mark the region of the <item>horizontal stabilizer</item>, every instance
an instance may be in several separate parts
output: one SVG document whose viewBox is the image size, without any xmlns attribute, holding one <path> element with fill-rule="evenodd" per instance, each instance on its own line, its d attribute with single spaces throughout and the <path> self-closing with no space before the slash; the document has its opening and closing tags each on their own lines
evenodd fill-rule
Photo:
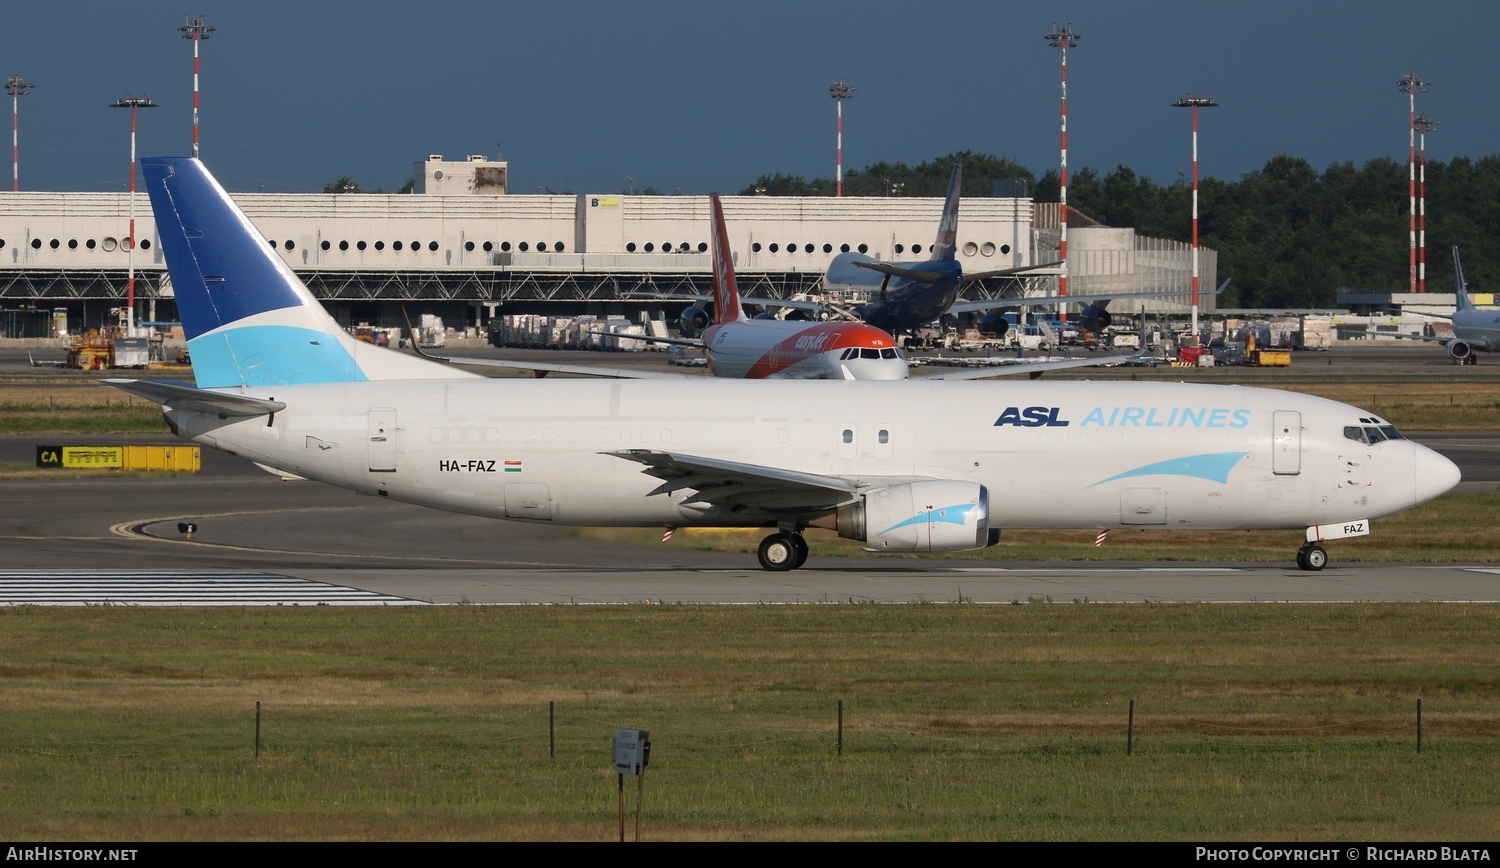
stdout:
<svg viewBox="0 0 1500 868">
<path fill-rule="evenodd" d="M 104 379 L 105 384 L 176 410 L 184 410 L 214 415 L 222 418 L 264 416 L 283 410 L 286 405 L 282 402 L 229 393 L 200 389 L 171 382 L 122 379 Z"/>
<path fill-rule="evenodd" d="M 851 265 L 875 271 L 884 274 L 899 277 L 927 284 L 935 283 L 950 276 L 945 272 L 935 271 L 920 271 L 903 268 L 887 263 L 875 261 L 852 261 Z"/>
</svg>

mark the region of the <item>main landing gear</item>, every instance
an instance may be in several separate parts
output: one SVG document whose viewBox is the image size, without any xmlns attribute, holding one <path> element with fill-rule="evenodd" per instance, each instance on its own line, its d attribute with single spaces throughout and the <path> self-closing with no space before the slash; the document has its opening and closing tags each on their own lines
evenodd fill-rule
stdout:
<svg viewBox="0 0 1500 868">
<path fill-rule="evenodd" d="M 808 546 L 801 533 L 794 531 L 779 531 L 765 538 L 759 546 L 758 557 L 762 568 L 769 571 L 788 571 L 800 568 L 805 562 L 808 556 Z"/>
<path fill-rule="evenodd" d="M 1299 549 L 1296 556 L 1296 562 L 1299 568 L 1305 571 L 1320 571 L 1327 565 L 1328 559 L 1326 550 L 1321 546 L 1314 543 L 1305 543 Z"/>
</svg>

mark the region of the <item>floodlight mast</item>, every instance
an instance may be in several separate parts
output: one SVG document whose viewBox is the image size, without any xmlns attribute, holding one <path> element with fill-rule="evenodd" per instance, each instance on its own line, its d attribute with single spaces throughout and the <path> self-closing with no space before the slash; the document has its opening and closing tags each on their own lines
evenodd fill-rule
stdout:
<svg viewBox="0 0 1500 868">
<path fill-rule="evenodd" d="M 1191 331 L 1196 341 L 1198 334 L 1198 319 L 1200 299 L 1199 199 L 1198 120 L 1198 109 L 1215 107 L 1219 105 L 1207 97 L 1197 97 L 1189 94 L 1172 104 L 1173 107 L 1192 108 L 1192 216 Z"/>
<path fill-rule="evenodd" d="M 204 17 L 200 15 L 197 19 L 185 19 L 186 23 L 178 28 L 184 39 L 191 39 L 193 43 L 193 97 L 192 120 L 193 129 L 192 146 L 192 156 L 196 159 L 200 157 L 199 114 L 200 99 L 199 82 L 200 73 L 199 42 L 207 38 L 216 28 L 206 25 Z"/>
<path fill-rule="evenodd" d="M 1408 123 L 1409 129 L 1409 292 L 1415 292 L 1417 288 L 1417 251 L 1416 178 L 1416 126 L 1415 93 L 1420 91 L 1425 93 L 1430 82 L 1421 78 L 1420 74 L 1414 71 L 1403 76 L 1398 82 L 1398 90 L 1408 95 L 1409 111 Z"/>
<path fill-rule="evenodd" d="M 12 96 L 13 106 L 13 192 L 19 192 L 19 170 L 18 127 L 18 102 L 19 96 L 25 95 L 34 88 L 34 84 L 26 81 L 20 76 L 8 76 L 6 84 L 6 91 Z"/>
<path fill-rule="evenodd" d="M 836 197 L 842 197 L 842 102 L 852 97 L 857 88 L 850 87 L 846 79 L 839 79 L 834 81 L 829 88 L 831 96 L 836 101 L 837 111 L 836 171 Z"/>
<path fill-rule="evenodd" d="M 1054 24 L 1051 33 L 1044 35 L 1050 46 L 1061 50 L 1061 78 L 1059 199 L 1060 245 L 1059 251 L 1060 269 L 1058 295 L 1067 296 L 1068 251 L 1067 246 L 1068 213 L 1067 193 L 1067 48 L 1076 46 L 1080 36 L 1071 29 L 1071 22 L 1060 27 Z M 1059 317 L 1066 322 L 1065 310 Z"/>
<path fill-rule="evenodd" d="M 1419 136 L 1419 153 L 1418 256 L 1418 293 L 1426 293 L 1425 216 L 1425 137 L 1428 132 L 1434 131 L 1439 124 L 1430 115 L 1422 114 L 1414 118 L 1414 126 Z"/>
<path fill-rule="evenodd" d="M 135 228 L 136 127 L 137 109 L 159 107 L 147 97 L 136 98 L 128 94 L 110 105 L 115 108 L 129 108 L 131 116 L 129 203 L 129 232 L 127 252 L 128 273 L 127 282 L 127 306 L 126 337 L 133 337 L 135 332 L 134 319 L 134 280 L 133 256 L 136 245 Z"/>
</svg>

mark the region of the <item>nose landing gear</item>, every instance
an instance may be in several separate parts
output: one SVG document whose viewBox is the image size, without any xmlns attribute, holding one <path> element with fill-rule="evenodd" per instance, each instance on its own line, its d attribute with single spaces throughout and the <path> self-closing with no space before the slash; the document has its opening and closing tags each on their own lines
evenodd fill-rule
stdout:
<svg viewBox="0 0 1500 868">
<path fill-rule="evenodd" d="M 1326 566 L 1328 559 L 1326 549 L 1314 543 L 1306 543 L 1297 550 L 1296 561 L 1299 568 L 1305 571 L 1320 571 Z"/>
</svg>

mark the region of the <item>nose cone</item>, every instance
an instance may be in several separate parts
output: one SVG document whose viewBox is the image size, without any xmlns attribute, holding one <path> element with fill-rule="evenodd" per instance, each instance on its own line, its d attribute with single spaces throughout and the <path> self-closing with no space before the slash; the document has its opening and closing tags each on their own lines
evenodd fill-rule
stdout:
<svg viewBox="0 0 1500 868">
<path fill-rule="evenodd" d="M 1427 447 L 1412 443 L 1416 448 L 1416 456 L 1412 463 L 1415 486 L 1416 503 L 1420 503 L 1440 496 L 1452 490 L 1461 481 L 1461 472 L 1457 465 L 1445 456 Z"/>
</svg>

